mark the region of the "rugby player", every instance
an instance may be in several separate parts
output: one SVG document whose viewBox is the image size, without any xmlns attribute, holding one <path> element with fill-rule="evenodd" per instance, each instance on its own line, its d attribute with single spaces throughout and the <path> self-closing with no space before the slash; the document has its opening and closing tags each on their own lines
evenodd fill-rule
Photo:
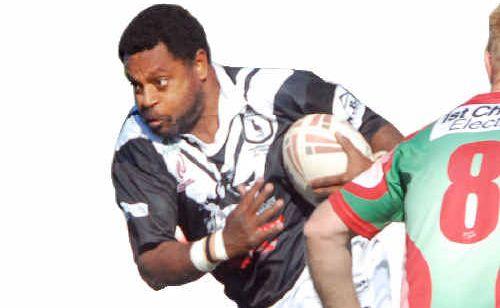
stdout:
<svg viewBox="0 0 500 308">
<path fill-rule="evenodd" d="M 321 305 L 305 265 L 304 223 L 314 207 L 294 191 L 284 172 L 281 151 L 284 132 L 296 120 L 309 113 L 327 113 L 350 122 L 367 139 L 374 151 L 389 150 L 402 139 L 400 133 L 390 124 L 358 100 L 342 86 L 326 82 L 310 72 L 287 69 L 264 69 L 221 66 L 211 62 L 210 51 L 203 28 L 187 11 L 177 5 L 155 5 L 145 10 L 133 19 L 122 35 L 119 46 L 119 56 L 124 65 L 125 73 L 133 88 L 135 104 L 125 121 L 118 139 L 112 167 L 112 174 L 118 204 L 126 216 L 132 250 L 142 278 L 154 289 L 183 284 L 197 279 L 208 272 L 225 285 L 225 294 L 242 307 L 264 307 L 273 305 L 285 307 L 304 306 L 313 307 Z M 352 163 L 352 171 L 342 179 L 327 178 L 314 185 L 319 194 L 323 194 L 363 171 L 366 165 Z M 183 231 L 186 241 L 176 241 L 176 225 Z"/>
<path fill-rule="evenodd" d="M 478 95 L 407 138 L 391 152 L 338 191 L 334 192 L 314 212 L 305 227 L 309 265 L 316 288 L 325 307 L 359 307 L 352 282 L 350 265 L 351 259 L 347 247 L 351 231 L 369 238 L 376 234 L 391 221 L 405 221 L 407 230 L 406 281 L 402 298 L 402 307 L 420 308 L 437 307 L 500 307 L 500 232 L 498 226 L 500 203 L 499 179 L 500 171 L 500 65 L 500 5 L 490 14 L 490 34 L 485 57 L 487 72 L 491 82 L 491 93 Z"/>
</svg>

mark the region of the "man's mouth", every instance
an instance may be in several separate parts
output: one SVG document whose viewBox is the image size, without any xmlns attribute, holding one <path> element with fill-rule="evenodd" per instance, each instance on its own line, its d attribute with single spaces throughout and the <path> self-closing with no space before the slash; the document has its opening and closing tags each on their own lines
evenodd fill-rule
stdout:
<svg viewBox="0 0 500 308">
<path fill-rule="evenodd" d="M 153 128 L 160 126 L 162 121 L 160 121 L 162 120 L 157 118 L 154 118 L 146 120 L 148 125 Z"/>
<path fill-rule="evenodd" d="M 158 132 L 161 129 L 166 126 L 166 125 L 170 127 L 172 124 L 171 117 L 167 116 L 159 116 L 150 114 L 146 114 L 142 116 L 145 121 L 150 128 L 154 131 Z"/>
<path fill-rule="evenodd" d="M 157 116 L 150 113 L 144 113 L 146 114 L 141 114 L 142 117 L 145 121 L 150 127 L 156 127 L 160 125 L 162 121 L 160 116 Z"/>
<path fill-rule="evenodd" d="M 156 114 L 150 111 L 146 110 L 140 113 L 142 118 L 151 130 L 157 134 L 161 135 L 167 131 L 172 130 L 175 125 L 174 121 L 172 121 L 172 117 L 169 115 L 162 115 Z"/>
</svg>

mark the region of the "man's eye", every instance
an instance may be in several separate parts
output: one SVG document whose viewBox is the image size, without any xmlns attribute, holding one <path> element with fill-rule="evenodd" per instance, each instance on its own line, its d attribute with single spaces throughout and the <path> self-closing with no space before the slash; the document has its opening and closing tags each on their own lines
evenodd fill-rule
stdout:
<svg viewBox="0 0 500 308">
<path fill-rule="evenodd" d="M 136 83 L 132 83 L 131 81 L 131 84 L 133 88 L 133 92 L 136 93 L 140 93 L 142 89 L 140 85 Z"/>
<path fill-rule="evenodd" d="M 157 82 L 159 87 L 166 87 L 168 83 L 168 79 L 166 78 L 159 78 Z"/>
</svg>

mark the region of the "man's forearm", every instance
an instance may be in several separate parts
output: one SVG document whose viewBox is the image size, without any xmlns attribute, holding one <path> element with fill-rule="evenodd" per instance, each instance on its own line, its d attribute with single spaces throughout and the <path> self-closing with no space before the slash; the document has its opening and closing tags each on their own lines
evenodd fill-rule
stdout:
<svg viewBox="0 0 500 308">
<path fill-rule="evenodd" d="M 138 264 L 140 275 L 153 289 L 158 290 L 166 286 L 175 285 L 181 285 L 195 280 L 201 277 L 204 273 L 197 270 L 192 263 L 190 259 L 190 251 L 191 243 L 182 243 L 174 241 L 168 241 L 160 244 L 154 249 L 145 252 L 139 257 Z"/>
<path fill-rule="evenodd" d="M 379 129 L 371 138 L 370 145 L 374 153 L 381 151 L 390 151 L 399 143 L 403 140 L 403 135 L 391 124 L 386 124 Z"/>
<path fill-rule="evenodd" d="M 356 299 L 351 270 L 352 266 L 351 257 L 349 252 L 345 245 L 341 245 L 337 242 L 330 239 L 314 238 L 308 239 L 308 261 L 314 280 L 314 284 L 322 301 L 324 307 L 346 307 L 360 307 Z"/>
<path fill-rule="evenodd" d="M 330 308 L 336 307 L 343 308 L 359 307 L 354 288 L 352 276 L 352 265 L 351 256 L 347 246 L 350 241 L 350 235 L 347 227 L 343 224 L 338 216 L 334 213 L 328 200 L 320 204 L 306 224 L 304 232 L 306 237 L 307 245 L 307 258 L 315 287 L 321 299 L 323 306 Z"/>
</svg>

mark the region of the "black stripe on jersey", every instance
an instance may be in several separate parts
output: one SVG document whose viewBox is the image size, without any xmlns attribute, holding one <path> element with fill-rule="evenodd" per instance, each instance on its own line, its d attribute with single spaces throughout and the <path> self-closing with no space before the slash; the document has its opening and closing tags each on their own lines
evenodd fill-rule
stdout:
<svg viewBox="0 0 500 308">
<path fill-rule="evenodd" d="M 228 141 L 232 131 L 233 124 L 236 119 L 238 119 L 238 117 L 233 117 L 230 122 L 229 127 L 227 131 L 228 132 L 225 140 L 223 145 L 219 151 L 215 154 L 209 157 L 210 160 L 215 163 L 219 166 L 219 164 L 222 165 L 225 159 L 225 155 L 226 145 Z"/>
<path fill-rule="evenodd" d="M 180 136 L 180 138 L 182 138 L 187 143 L 193 147 L 201 151 L 200 145 L 191 139 L 183 136 Z M 167 142 L 168 144 L 168 141 Z"/>
<path fill-rule="evenodd" d="M 287 119 L 293 122 L 307 114 L 320 113 L 324 113 L 331 114 L 333 109 L 333 101 L 336 85 L 325 81 L 313 73 L 308 71 L 299 71 L 297 70 L 287 79 L 276 94 L 274 101 L 275 108 L 274 113 L 279 117 Z"/>
<path fill-rule="evenodd" d="M 239 138 L 234 154 L 234 168 L 236 169 L 238 165 L 238 160 L 240 156 L 241 155 L 239 155 L 244 142 L 243 134 L 244 128 L 242 128 L 242 132 L 240 134 Z"/>
<path fill-rule="evenodd" d="M 333 84 L 326 82 L 312 72 L 304 71 L 296 71 L 289 79 L 288 85 L 291 92 L 296 94 L 297 102 L 303 109 L 304 113 L 308 114 L 311 113 L 326 113 L 331 114 L 333 109 L 333 99 L 336 86 Z"/>
<path fill-rule="evenodd" d="M 259 70 L 260 69 L 255 68 L 247 75 L 245 79 L 244 90 L 244 97 L 246 101 L 247 99 L 247 94 L 250 84 L 250 82 L 252 78 Z"/>
<path fill-rule="evenodd" d="M 224 163 L 225 159 L 226 146 L 232 131 L 233 124 L 236 119 L 238 119 L 238 117 L 233 117 L 230 122 L 227 135 L 223 145 L 219 151 L 214 155 L 209 157 L 207 157 L 211 162 L 215 163 L 219 171 Z M 241 138 L 241 132 L 240 134 L 240 140 Z M 239 150 L 236 152 L 239 153 Z"/>
<path fill-rule="evenodd" d="M 224 163 L 225 157 L 226 144 L 224 144 L 222 148 L 214 155 L 213 156 L 207 157 L 210 161 L 216 165 L 219 170 L 220 170 Z"/>
<path fill-rule="evenodd" d="M 237 74 L 241 69 L 241 67 L 235 67 L 223 66 L 224 69 L 227 74 L 230 78 L 232 80 L 233 84 L 236 84 L 236 78 Z"/>
<path fill-rule="evenodd" d="M 374 134 L 383 126 L 389 124 L 389 122 L 374 112 L 369 108 L 365 106 L 365 111 L 363 115 L 362 121 L 362 125 L 360 126 L 359 131 L 368 142 L 370 142 Z"/>
<path fill-rule="evenodd" d="M 216 182 L 218 182 L 215 175 L 202 164 L 203 163 L 198 162 L 196 158 L 183 149 L 181 149 L 181 153 L 185 155 L 187 159 L 188 159 L 194 164 L 197 166 L 213 179 Z"/>
</svg>

